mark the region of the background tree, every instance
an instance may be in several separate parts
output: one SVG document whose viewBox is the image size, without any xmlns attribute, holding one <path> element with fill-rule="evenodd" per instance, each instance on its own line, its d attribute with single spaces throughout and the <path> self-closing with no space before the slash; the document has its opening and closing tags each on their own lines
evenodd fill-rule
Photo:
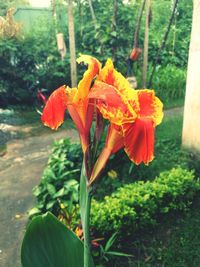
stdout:
<svg viewBox="0 0 200 267">
<path fill-rule="evenodd" d="M 39 81 L 42 87 L 52 90 L 56 88 L 61 84 L 70 84 L 70 55 L 68 47 L 66 55 L 62 63 L 57 48 L 55 34 L 55 25 L 50 21 L 47 23 L 44 18 L 39 18 L 33 25 L 29 32 L 24 34 L 23 40 L 5 39 L 0 39 L 0 91 L 7 98 L 17 98 L 17 101 L 27 101 L 27 88 L 37 80 Z M 127 74 L 127 59 L 133 47 L 133 29 L 136 28 L 138 15 L 141 5 L 144 0 L 128 1 L 93 0 L 92 5 L 98 25 L 96 30 L 90 12 L 90 8 L 88 0 L 74 0 L 73 4 L 74 25 L 76 44 L 76 55 L 83 53 L 92 55 L 98 58 L 101 62 L 105 62 L 108 57 L 112 58 L 114 53 L 115 64 L 116 68 L 125 75 Z M 186 70 L 191 26 L 192 10 L 192 1 L 185 0 L 181 0 L 178 5 L 169 35 L 161 56 L 156 68 L 152 83 L 159 97 L 163 100 L 165 105 L 172 106 L 175 100 L 182 106 L 185 92 Z M 147 79 L 151 72 L 154 59 L 159 48 L 171 15 L 173 6 L 172 0 L 162 0 L 158 1 L 152 1 L 152 13 L 153 15 L 149 32 L 149 45 Z M 58 31 L 63 33 L 65 38 L 65 43 L 69 44 L 68 23 L 66 8 L 67 4 L 67 0 L 56 0 L 56 5 L 57 23 Z M 138 82 L 138 87 L 141 87 L 142 83 L 141 74 L 142 62 L 140 58 L 136 64 L 134 72 Z M 139 44 L 144 43 L 145 21 L 145 16 L 142 16 L 140 29 L 140 33 L 138 39 Z M 113 27 L 113 15 L 114 15 L 117 27 Z M 117 3 L 117 13 L 113 5 Z"/>
<path fill-rule="evenodd" d="M 157 53 L 153 62 L 153 67 L 150 77 L 149 84 L 149 88 L 153 87 L 152 86 L 152 81 L 153 77 L 157 64 L 161 57 L 161 54 L 164 49 L 165 45 L 166 44 L 169 33 L 174 19 L 177 6 L 178 2 L 178 0 L 174 0 L 174 2 L 171 16 L 170 17 L 169 22 L 167 26 L 166 31 L 165 33 L 159 49 L 158 48 Z"/>
<path fill-rule="evenodd" d="M 70 61 L 71 79 L 71 85 L 72 87 L 76 87 L 77 83 L 77 76 L 76 59 L 76 51 L 75 40 L 74 23 L 73 6 L 73 2 L 72 0 L 68 0 L 68 26 L 69 38 L 70 56 Z"/>
<path fill-rule="evenodd" d="M 143 62 L 142 77 L 142 88 L 146 88 L 147 70 L 148 60 L 148 56 L 149 38 L 149 30 L 150 14 L 151 4 L 151 0 L 146 0 L 146 11 L 145 28 L 144 46 L 143 58 Z"/>
<path fill-rule="evenodd" d="M 4 1 L 0 1 L 0 16 L 5 16 L 7 12 L 8 9 L 11 8 L 17 8 L 19 6 L 29 6 L 29 1 L 27 0 L 2 0 Z"/>
</svg>

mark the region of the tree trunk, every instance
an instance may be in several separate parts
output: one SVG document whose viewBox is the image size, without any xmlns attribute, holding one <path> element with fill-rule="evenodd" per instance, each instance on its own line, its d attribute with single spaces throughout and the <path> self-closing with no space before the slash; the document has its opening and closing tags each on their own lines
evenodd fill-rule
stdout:
<svg viewBox="0 0 200 267">
<path fill-rule="evenodd" d="M 134 40 L 133 47 L 137 48 L 139 43 L 139 34 L 140 28 L 142 17 L 142 16 L 144 9 L 146 1 L 147 0 L 143 0 L 143 2 L 142 2 L 140 10 L 138 16 L 137 20 L 136 29 L 134 33 Z"/>
<path fill-rule="evenodd" d="M 200 152 L 200 77 L 199 73 L 200 67 L 200 26 L 199 28 L 200 22 L 200 0 L 193 0 L 193 13 L 192 28 L 190 44 L 188 66 L 185 101 L 184 114 L 184 118 L 182 138 L 182 142 L 183 146 L 194 150 Z"/>
<path fill-rule="evenodd" d="M 143 62 L 142 79 L 142 88 L 146 88 L 146 81 L 147 73 L 148 57 L 148 50 L 149 34 L 149 24 L 150 8 L 151 0 L 146 0 L 146 19 L 145 32 L 144 45 Z"/>
<path fill-rule="evenodd" d="M 70 55 L 70 59 L 71 77 L 71 85 L 72 87 L 76 87 L 77 85 L 77 78 L 76 61 L 76 56 L 75 39 L 74 24 L 73 9 L 73 5 L 72 0 L 68 0 L 68 23 L 69 41 Z"/>
<path fill-rule="evenodd" d="M 97 25 L 98 27 L 96 17 L 94 11 L 92 3 L 92 0 L 88 0 L 88 3 L 89 5 L 92 18 L 95 29 L 97 29 Z"/>
<path fill-rule="evenodd" d="M 117 32 L 117 20 L 118 4 L 118 0 L 113 0 L 113 9 L 112 24 L 112 32 Z M 113 36 L 114 40 L 112 50 L 112 57 L 114 63 L 116 59 L 117 43 L 117 34 L 114 38 Z"/>
<path fill-rule="evenodd" d="M 58 33 L 57 28 L 57 19 L 56 8 L 56 4 L 55 0 L 51 0 L 52 11 L 53 15 L 53 19 L 56 35 Z"/>
<path fill-rule="evenodd" d="M 163 49 L 164 50 L 167 39 L 171 28 L 172 24 L 173 21 L 175 16 L 176 10 L 178 3 L 179 0 L 174 0 L 173 8 L 171 16 L 167 27 L 160 47 L 157 51 L 155 59 L 153 63 L 153 67 L 149 81 L 149 88 L 153 87 L 152 86 L 153 75 L 154 75 L 157 64 L 159 61 L 161 57 L 162 53 Z"/>
</svg>

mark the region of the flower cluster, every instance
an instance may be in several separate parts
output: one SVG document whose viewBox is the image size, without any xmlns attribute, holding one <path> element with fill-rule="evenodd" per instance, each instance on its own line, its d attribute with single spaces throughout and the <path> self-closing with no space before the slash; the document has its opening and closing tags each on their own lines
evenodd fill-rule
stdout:
<svg viewBox="0 0 200 267">
<path fill-rule="evenodd" d="M 47 102 L 42 115 L 42 122 L 51 128 L 56 129 L 63 123 L 65 111 L 68 111 L 76 126 L 79 133 L 83 151 L 86 162 L 91 149 L 90 132 L 91 127 L 94 117 L 96 117 L 96 127 L 94 139 L 96 142 L 100 139 L 103 128 L 102 118 L 106 119 L 110 121 L 105 144 L 101 152 L 93 166 L 87 168 L 88 185 L 92 183 L 96 180 L 111 154 L 116 153 L 119 149 L 123 148 L 129 157 L 134 163 L 139 164 L 143 162 L 147 164 L 154 159 L 154 135 L 155 127 L 161 123 L 163 117 L 162 104 L 160 100 L 155 96 L 155 91 L 146 89 L 140 90 L 133 90 L 129 83 L 122 74 L 115 70 L 112 62 L 109 58 L 102 69 L 101 63 L 96 59 L 87 55 L 83 55 L 76 61 L 79 63 L 83 62 L 87 64 L 88 68 L 78 86 L 78 88 L 70 88 L 64 85 L 59 88 L 52 93 Z"/>
</svg>

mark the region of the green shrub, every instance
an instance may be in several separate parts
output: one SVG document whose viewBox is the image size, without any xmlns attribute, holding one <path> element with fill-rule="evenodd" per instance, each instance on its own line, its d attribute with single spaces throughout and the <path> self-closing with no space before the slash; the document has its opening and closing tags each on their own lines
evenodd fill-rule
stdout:
<svg viewBox="0 0 200 267">
<path fill-rule="evenodd" d="M 153 88 L 155 88 L 157 95 L 163 100 L 165 104 L 169 104 L 170 101 L 178 99 L 184 99 L 185 94 L 186 80 L 186 69 L 182 69 L 177 67 L 174 65 L 168 64 L 167 66 L 161 67 L 156 70 L 153 82 Z"/>
<path fill-rule="evenodd" d="M 157 96 L 161 99 L 164 104 L 165 109 L 166 108 L 170 108 L 178 106 L 183 106 L 184 102 L 186 83 L 186 75 L 187 71 L 185 67 L 178 67 L 174 64 L 173 64 L 165 63 L 167 64 L 158 65 L 155 70 L 154 77 L 153 75 L 152 87 L 155 91 Z M 142 75 L 140 71 L 141 70 L 137 70 L 136 75 L 138 81 L 138 85 L 139 89 L 142 83 Z M 152 69 L 152 65 L 150 64 L 149 63 L 148 76 L 148 80 L 150 77 Z"/>
<path fill-rule="evenodd" d="M 18 38 L 0 38 L 0 78 L 1 76 L 0 85 L 0 102 L 6 106 L 9 104 L 16 104 L 20 103 L 31 104 L 33 99 L 36 98 L 36 89 L 47 88 L 50 92 L 65 83 L 69 84 L 70 77 L 69 76 L 69 56 L 63 61 L 61 61 L 57 48 L 53 23 L 48 23 L 44 20 L 36 22 L 30 33 L 26 33 Z M 38 88 L 37 87 L 37 82 L 39 82 Z"/>
<path fill-rule="evenodd" d="M 113 172 L 109 169 L 105 170 L 105 176 L 97 188 L 93 201 L 91 223 L 94 229 L 104 235 L 110 233 L 117 231 L 123 231 L 127 234 L 132 233 L 139 229 L 149 225 L 153 225 L 159 222 L 160 215 L 176 210 L 184 210 L 190 205 L 194 195 L 200 188 L 199 181 L 194 178 L 193 172 L 178 167 L 168 171 L 162 172 L 158 177 L 151 181 L 140 181 L 132 183 L 122 186 L 127 178 L 114 177 Z M 69 139 L 63 139 L 54 143 L 53 150 L 43 174 L 40 184 L 33 189 L 34 194 L 37 199 L 37 204 L 30 212 L 30 216 L 48 211 L 52 212 L 57 216 L 64 215 L 65 219 L 69 215 L 73 215 L 76 211 L 76 207 L 78 203 L 78 196 L 79 180 L 82 161 L 82 153 L 80 144 L 71 144 Z M 110 160 L 114 164 L 114 158 Z M 113 192 L 111 196 L 105 196 Z M 104 197 L 103 201 L 101 201 L 103 195 Z M 120 157 L 119 153 L 116 157 Z M 77 214 L 77 218 L 80 216 Z"/>
<path fill-rule="evenodd" d="M 154 225 L 158 222 L 161 215 L 175 210 L 185 210 L 190 205 L 195 194 L 200 188 L 199 180 L 195 179 L 193 171 L 188 171 L 179 167 L 162 173 L 152 181 L 145 182 L 141 181 L 123 186 L 110 196 L 106 196 L 103 201 L 100 202 L 93 200 L 91 212 L 91 225 L 99 232 L 104 235 L 117 231 L 121 232 L 125 235 L 131 234 L 137 230 L 150 225 Z"/>
<path fill-rule="evenodd" d="M 40 184 L 33 189 L 33 193 L 37 200 L 37 205 L 29 212 L 30 216 L 50 211 L 57 216 L 61 213 L 61 204 L 67 211 L 70 215 L 73 211 L 75 206 L 78 202 L 78 193 L 79 181 L 81 166 L 81 148 L 79 144 L 75 144 L 71 145 L 69 139 L 61 139 L 60 141 L 56 141 L 53 148 L 52 153 L 48 161 L 48 163 L 43 173 Z"/>
</svg>

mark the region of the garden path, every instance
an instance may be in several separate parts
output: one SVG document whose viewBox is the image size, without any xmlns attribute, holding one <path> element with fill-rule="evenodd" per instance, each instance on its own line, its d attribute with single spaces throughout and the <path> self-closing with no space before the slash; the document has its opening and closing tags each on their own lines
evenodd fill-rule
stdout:
<svg viewBox="0 0 200 267">
<path fill-rule="evenodd" d="M 27 212 L 33 205 L 34 199 L 32 195 L 32 188 L 38 184 L 45 165 L 51 150 L 51 145 L 53 141 L 64 137 L 70 137 L 73 141 L 77 140 L 78 136 L 76 130 L 70 129 L 72 130 L 61 130 L 57 132 L 46 132 L 42 134 L 38 130 L 38 135 L 26 137 L 20 140 L 12 140 L 7 145 L 7 153 L 2 157 L 0 157 L 0 267 L 21 267 L 20 258 L 20 249 L 28 217 Z M 166 116 L 171 116 L 178 115 L 183 113 L 183 108 L 174 108 L 165 112 Z M 20 126 L 21 132 L 30 130 L 27 127 Z M 14 128 L 9 127 L 13 132 Z"/>
<path fill-rule="evenodd" d="M 20 249 L 24 232 L 25 226 L 27 222 L 27 212 L 33 205 L 34 199 L 32 195 L 32 189 L 39 181 L 50 152 L 51 145 L 53 141 L 67 136 L 74 140 L 78 138 L 76 130 L 63 130 L 56 132 L 50 132 L 41 136 L 35 136 L 26 138 L 22 140 L 12 140 L 7 145 L 7 153 L 2 157 L 0 157 L 0 267 L 20 267 Z"/>
</svg>

